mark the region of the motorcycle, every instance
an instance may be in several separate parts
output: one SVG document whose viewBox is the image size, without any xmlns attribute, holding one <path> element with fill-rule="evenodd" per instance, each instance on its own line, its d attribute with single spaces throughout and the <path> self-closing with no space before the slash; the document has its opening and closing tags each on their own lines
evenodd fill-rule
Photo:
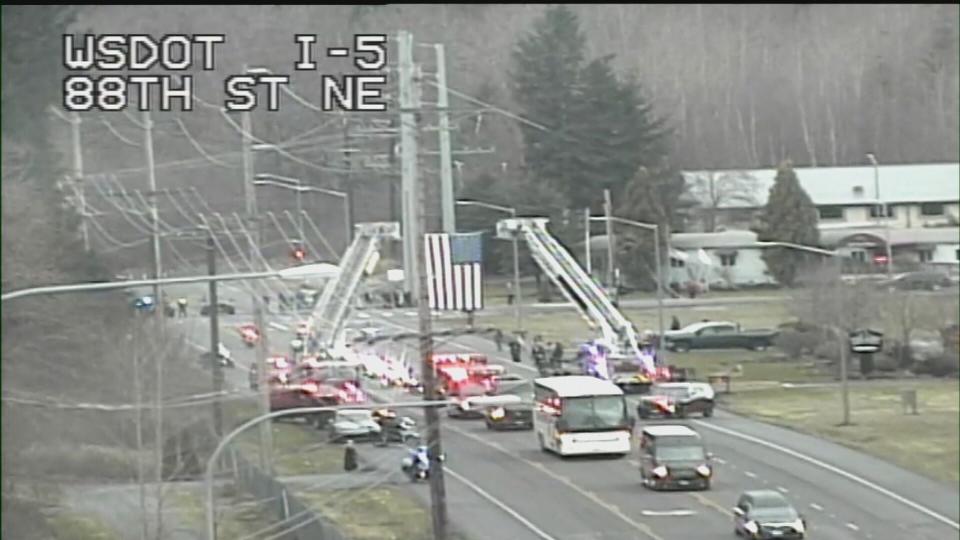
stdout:
<svg viewBox="0 0 960 540">
<path fill-rule="evenodd" d="M 408 456 L 403 459 L 401 467 L 404 473 L 409 477 L 412 482 L 423 481 L 427 480 L 429 477 L 430 467 L 428 463 L 419 459 L 415 462 L 414 458 Z"/>
</svg>

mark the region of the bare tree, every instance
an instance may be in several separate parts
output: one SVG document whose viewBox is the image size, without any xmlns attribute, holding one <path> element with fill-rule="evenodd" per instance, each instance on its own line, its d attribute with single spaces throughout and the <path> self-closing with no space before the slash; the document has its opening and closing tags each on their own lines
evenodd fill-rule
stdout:
<svg viewBox="0 0 960 540">
<path fill-rule="evenodd" d="M 714 232 L 718 226 L 718 217 L 721 209 L 730 206 L 754 207 L 760 204 L 758 195 L 759 181 L 745 171 L 730 171 L 722 173 L 706 172 L 694 177 L 690 183 L 690 193 L 704 203 L 704 227 L 707 232 Z"/>
</svg>

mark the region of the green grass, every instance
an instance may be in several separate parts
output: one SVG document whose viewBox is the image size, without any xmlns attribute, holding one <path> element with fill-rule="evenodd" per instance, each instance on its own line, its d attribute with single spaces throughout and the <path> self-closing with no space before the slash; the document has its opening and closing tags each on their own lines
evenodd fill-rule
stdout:
<svg viewBox="0 0 960 540">
<path fill-rule="evenodd" d="M 53 533 L 53 537 L 57 540 L 120 540 L 120 536 L 107 525 L 97 518 L 69 512 L 65 512 L 48 519 L 48 525 Z"/>
<path fill-rule="evenodd" d="M 339 473 L 343 472 L 343 447 L 338 445 L 331 445 L 326 442 L 326 433 L 309 426 L 296 423 L 275 423 L 272 426 L 274 446 L 274 460 L 276 471 L 279 476 L 286 476 Z M 236 445 L 249 460 L 259 459 L 259 430 L 254 428 L 237 438 Z"/>
<path fill-rule="evenodd" d="M 854 425 L 838 427 L 842 419 L 839 385 L 827 388 L 775 389 L 739 392 L 723 397 L 724 403 L 736 412 L 826 438 L 895 463 L 903 467 L 937 480 L 949 480 L 954 486 L 960 479 L 960 385 L 956 381 L 923 381 L 872 382 L 850 385 L 851 419 Z M 917 389 L 919 415 L 906 415 L 901 408 L 900 392 L 907 389 Z"/>
<path fill-rule="evenodd" d="M 217 533 L 219 538 L 241 538 L 252 535 L 269 527 L 279 520 L 264 505 L 258 504 L 248 495 L 222 491 L 217 496 Z M 199 531 L 204 529 L 206 521 L 204 501 L 198 493 L 185 489 L 175 488 L 169 495 L 170 504 L 178 510 L 190 526 Z M 264 534 L 258 534 L 255 538 L 264 538 L 280 530 L 279 528 Z"/>
<path fill-rule="evenodd" d="M 428 540 L 432 538 L 430 516 L 424 505 L 412 494 L 396 487 L 377 487 L 371 488 L 334 490 L 317 493 L 297 494 L 305 504 L 320 512 L 332 522 L 351 540 Z"/>
</svg>

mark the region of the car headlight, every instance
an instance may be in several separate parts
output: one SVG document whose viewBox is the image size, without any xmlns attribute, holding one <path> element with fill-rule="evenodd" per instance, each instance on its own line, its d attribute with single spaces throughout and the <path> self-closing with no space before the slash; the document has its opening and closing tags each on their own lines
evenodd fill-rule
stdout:
<svg viewBox="0 0 960 540">
<path fill-rule="evenodd" d="M 505 417 L 505 410 L 501 407 L 493 409 L 490 413 L 490 418 L 494 420 L 499 420 Z"/>
<path fill-rule="evenodd" d="M 653 469 L 652 472 L 655 476 L 662 478 L 668 475 L 668 468 L 662 465 Z"/>
<path fill-rule="evenodd" d="M 759 532 L 759 528 L 756 522 L 752 521 L 748 521 L 744 526 L 745 529 L 752 534 L 756 534 Z"/>
<path fill-rule="evenodd" d="M 805 527 L 802 519 L 798 517 L 792 525 L 795 530 L 800 533 L 804 533 L 805 531 Z"/>
<path fill-rule="evenodd" d="M 470 409 L 470 405 L 468 401 L 464 401 L 460 403 L 460 406 L 462 410 L 466 411 Z"/>
<path fill-rule="evenodd" d="M 697 473 L 705 477 L 707 477 L 711 475 L 711 471 L 710 467 L 705 464 L 702 464 L 696 468 Z"/>
</svg>

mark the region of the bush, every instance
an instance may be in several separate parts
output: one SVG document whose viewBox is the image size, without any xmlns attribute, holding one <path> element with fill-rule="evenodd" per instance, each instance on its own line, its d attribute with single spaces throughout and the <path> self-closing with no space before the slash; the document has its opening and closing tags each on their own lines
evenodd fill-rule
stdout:
<svg viewBox="0 0 960 540">
<path fill-rule="evenodd" d="M 885 354 L 877 354 L 874 359 L 874 369 L 878 372 L 892 372 L 896 371 L 901 367 L 896 357 Z"/>
<path fill-rule="evenodd" d="M 960 372 L 960 357 L 949 353 L 938 357 L 930 359 L 924 362 L 917 363 L 916 367 L 914 371 L 919 374 L 926 374 L 938 377 L 944 377 L 954 375 Z"/>
<path fill-rule="evenodd" d="M 838 361 L 840 357 L 840 344 L 835 341 L 824 341 L 815 346 L 813 353 L 815 357 L 834 361 Z"/>
<path fill-rule="evenodd" d="M 780 333 L 774 340 L 774 344 L 788 355 L 789 359 L 799 359 L 805 351 L 811 351 L 816 347 L 817 341 L 812 334 L 788 330 Z"/>
</svg>

